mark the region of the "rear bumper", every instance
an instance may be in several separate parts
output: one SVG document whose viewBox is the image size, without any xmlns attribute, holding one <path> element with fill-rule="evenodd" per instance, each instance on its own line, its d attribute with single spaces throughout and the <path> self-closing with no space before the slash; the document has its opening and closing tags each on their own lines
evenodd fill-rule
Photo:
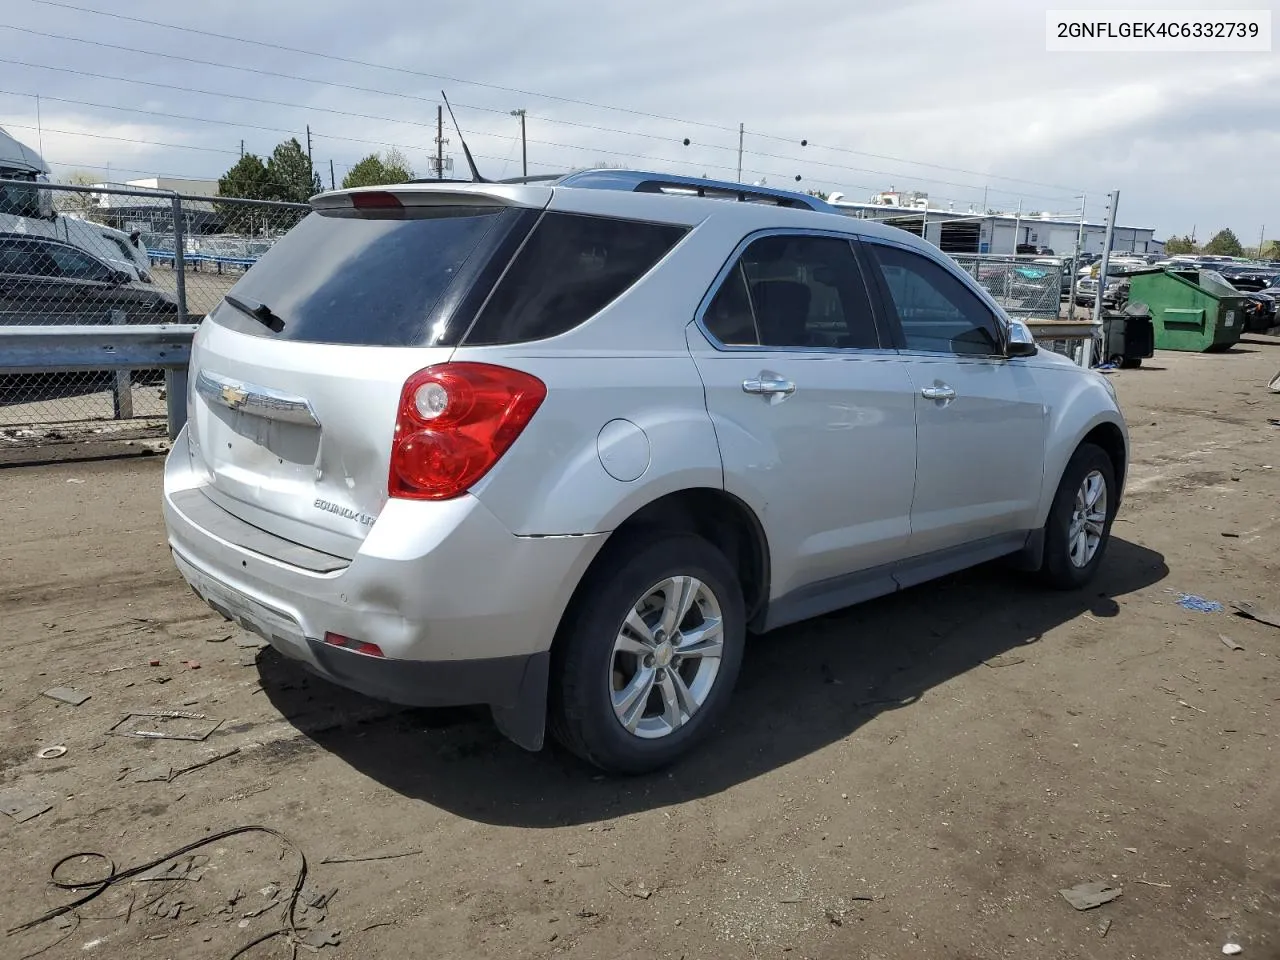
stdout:
<svg viewBox="0 0 1280 960">
<path fill-rule="evenodd" d="M 504 732 L 523 745 L 540 744 L 549 648 L 570 597 L 605 536 L 515 537 L 478 501 L 468 496 L 444 503 L 389 502 L 351 561 L 321 572 L 286 560 L 306 550 L 222 513 L 225 523 L 205 510 L 182 509 L 200 483 L 191 472 L 185 443 L 178 440 L 166 466 L 164 509 L 169 542 L 177 567 L 192 588 L 215 610 L 265 639 L 275 649 L 335 683 L 377 698 L 413 706 L 490 704 Z M 379 646 L 384 657 L 369 656 L 322 643 L 328 631 Z M 515 717 L 537 713 L 537 737 L 508 728 Z"/>
</svg>

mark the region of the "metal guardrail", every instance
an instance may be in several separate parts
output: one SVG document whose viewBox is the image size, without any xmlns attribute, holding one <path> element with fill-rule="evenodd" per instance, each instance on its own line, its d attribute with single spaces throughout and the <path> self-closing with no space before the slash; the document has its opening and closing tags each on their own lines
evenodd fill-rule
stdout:
<svg viewBox="0 0 1280 960">
<path fill-rule="evenodd" d="M 111 371 L 115 373 L 114 398 L 117 418 L 131 418 L 131 371 L 138 369 L 163 369 L 165 374 L 168 435 L 173 440 L 185 423 L 188 371 L 192 340 L 198 326 L 191 324 L 160 324 L 156 325 L 42 325 L 0 326 L 0 376 L 66 373 L 85 371 Z"/>
</svg>

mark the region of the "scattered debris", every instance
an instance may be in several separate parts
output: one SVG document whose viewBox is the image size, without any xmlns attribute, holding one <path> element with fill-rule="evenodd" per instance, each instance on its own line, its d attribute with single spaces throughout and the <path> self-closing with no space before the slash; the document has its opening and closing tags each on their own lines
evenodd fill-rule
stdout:
<svg viewBox="0 0 1280 960">
<path fill-rule="evenodd" d="M 341 942 L 341 930 L 324 931 L 317 929 L 312 929 L 296 942 L 300 945 L 317 951 L 326 946 L 338 946 Z"/>
<path fill-rule="evenodd" d="M 1112 925 L 1112 920 L 1107 919 L 1102 922 L 1100 929 L 1100 936 L 1105 939 Z"/>
<path fill-rule="evenodd" d="M 874 902 L 878 900 L 878 897 L 871 895 L 850 895 L 850 901 Z"/>
<path fill-rule="evenodd" d="M 41 749 L 36 755 L 38 759 L 45 760 L 55 759 L 64 756 L 67 752 L 67 747 L 62 745 L 57 745 Z"/>
<path fill-rule="evenodd" d="M 157 667 L 161 665 L 161 661 L 158 659 L 150 659 L 148 665 L 152 667 Z"/>
<path fill-rule="evenodd" d="M 231 635 L 222 635 L 224 636 L 210 637 L 206 638 L 206 642 L 213 643 L 221 643 L 226 641 L 231 638 Z"/>
<path fill-rule="evenodd" d="M 184 662 L 189 669 L 195 670 L 200 669 L 201 665 L 199 661 L 189 660 Z"/>
<path fill-rule="evenodd" d="M 829 909 L 823 911 L 829 924 L 839 927 L 843 925 L 843 920 L 840 915 Z"/>
<path fill-rule="evenodd" d="M 148 913 L 155 918 L 175 920 L 179 918 L 182 910 L 190 906 L 184 899 L 162 896 L 149 906 Z"/>
<path fill-rule="evenodd" d="M 206 715 L 176 711 L 137 711 L 127 715 L 108 731 L 113 734 L 147 739 L 167 739 L 193 741 L 203 741 L 222 724 L 222 720 L 209 719 Z"/>
<path fill-rule="evenodd" d="M 69 687 L 55 687 L 43 692 L 42 696 L 74 706 L 78 706 L 90 699 L 91 695 L 82 692 Z"/>
<path fill-rule="evenodd" d="M 647 900 L 652 896 L 655 891 L 650 889 L 642 882 L 637 883 L 635 890 L 629 891 L 611 880 L 607 880 L 608 885 L 620 895 L 634 897 L 640 899 Z"/>
<path fill-rule="evenodd" d="M 1244 649 L 1243 646 L 1226 635 L 1220 634 L 1219 638 L 1223 644 L 1233 651 L 1239 651 Z"/>
<path fill-rule="evenodd" d="M 1122 892 L 1122 888 L 1118 886 L 1113 886 L 1104 881 L 1096 881 L 1083 883 L 1071 888 L 1059 890 L 1060 894 L 1078 911 L 1083 911 L 1095 908 L 1118 898 Z"/>
<path fill-rule="evenodd" d="M 84 484 L 86 480 L 75 478 L 70 478 L 66 480 L 66 483 L 71 484 Z"/>
<path fill-rule="evenodd" d="M 362 856 L 344 856 L 328 857 L 321 860 L 320 864 L 333 864 L 365 862 L 388 860 L 423 854 L 423 849 L 413 849 L 407 851 L 385 854 L 374 854 Z"/>
<path fill-rule="evenodd" d="M 1223 611 L 1224 607 L 1221 603 L 1195 595 L 1182 593 L 1178 594 L 1176 602 L 1185 609 L 1200 612 L 1211 613 Z"/>
<path fill-rule="evenodd" d="M 1236 615 L 1275 627 L 1280 629 L 1280 614 L 1273 613 L 1250 602 L 1244 601 L 1239 601 L 1232 604 Z"/>
<path fill-rule="evenodd" d="M 1138 879 L 1133 882 L 1149 886 L 1168 889 L 1172 887 L 1172 884 L 1149 881 L 1141 879 Z"/>
<path fill-rule="evenodd" d="M 393 920 L 375 922 L 366 926 L 361 929 L 361 932 L 367 932 L 376 928 L 395 925 L 397 921 Z M 553 935 L 552 939 L 554 940 L 555 936 Z"/>
<path fill-rule="evenodd" d="M 1240 534 L 1236 532 L 1222 531 L 1221 536 L 1225 538 L 1239 538 Z"/>
<path fill-rule="evenodd" d="M 582 908 L 574 915 L 580 919 L 591 919 L 599 917 L 599 913 L 590 910 L 586 908 Z"/>
<path fill-rule="evenodd" d="M 1222 949 L 1222 953 L 1225 955 L 1238 955 L 1242 953 L 1242 948 L 1239 944 L 1233 943 L 1225 943 Z"/>
<path fill-rule="evenodd" d="M 52 804 L 41 799 L 25 793 L 16 788 L 0 791 L 0 812 L 21 823 L 31 820 L 52 809 Z"/>
<path fill-rule="evenodd" d="M 245 649 L 260 649 L 266 646 L 266 643 L 259 638 L 251 634 L 245 633 L 241 633 L 235 640 L 236 646 Z"/>
<path fill-rule="evenodd" d="M 201 879 L 209 862 L 209 856 L 191 854 L 171 861 L 144 872 L 137 877 L 137 881 L 187 881 L 196 882 Z"/>
<path fill-rule="evenodd" d="M 1131 853 L 1136 854 L 1140 851 L 1135 847 L 1124 847 L 1125 851 Z"/>
<path fill-rule="evenodd" d="M 299 901 L 308 907 L 316 909 L 324 909 L 338 892 L 338 888 L 317 889 L 310 886 L 304 886 L 299 895 Z"/>
<path fill-rule="evenodd" d="M 1006 653 L 987 659 L 982 662 L 987 666 L 993 668 L 1000 668 L 1020 664 L 1025 662 L 1025 658 Z"/>
</svg>

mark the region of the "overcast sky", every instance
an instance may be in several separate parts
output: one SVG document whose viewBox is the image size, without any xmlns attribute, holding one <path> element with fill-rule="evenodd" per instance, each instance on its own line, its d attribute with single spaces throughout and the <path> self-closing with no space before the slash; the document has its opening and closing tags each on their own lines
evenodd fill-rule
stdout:
<svg viewBox="0 0 1280 960">
<path fill-rule="evenodd" d="M 420 175 L 427 175 L 439 88 L 445 87 L 486 177 L 520 174 L 519 123 L 507 111 L 527 109 L 530 174 L 606 162 L 734 179 L 739 122 L 746 124 L 744 178 L 781 186 L 842 191 L 853 200 L 890 187 L 927 190 L 933 199 L 1028 210 L 1079 211 L 1076 195 L 1087 190 L 1090 218 L 1101 218 L 1106 190 L 1121 190 L 1120 223 L 1155 227 L 1158 237 L 1195 230 L 1201 240 L 1228 225 L 1250 246 L 1266 222 L 1269 239 L 1280 237 L 1280 192 L 1275 186 L 1280 144 L 1280 55 L 1265 54 L 1050 54 L 1045 51 L 1045 9 L 1084 6 L 1065 0 L 737 0 L 735 4 L 662 1 L 617 5 L 581 0 L 423 5 L 420 15 L 402 0 L 220 0 L 216 5 L 114 0 L 112 14 L 81 12 L 30 0 L 6 0 L 0 68 L 0 126 L 35 148 L 39 93 L 41 151 L 57 174 L 88 168 L 115 181 L 159 174 L 217 178 L 244 148 L 265 156 L 280 139 L 312 129 L 315 164 L 327 184 L 331 158 L 339 181 L 350 164 L 384 144 L 398 144 Z M 175 24 L 379 64 L 367 66 L 178 31 L 158 24 Z M 1269 7 L 1258 0 L 1126 1 L 1125 8 Z M 114 49 L 101 43 L 208 61 L 212 65 Z M 455 134 L 446 129 L 458 176 L 465 170 Z M 108 0 L 67 0 L 76 6 L 104 10 Z M 82 73 L 146 80 L 151 86 Z M 292 106 L 252 102 L 232 95 L 278 101 Z M 94 42 L 39 36 L 21 29 Z"/>
</svg>

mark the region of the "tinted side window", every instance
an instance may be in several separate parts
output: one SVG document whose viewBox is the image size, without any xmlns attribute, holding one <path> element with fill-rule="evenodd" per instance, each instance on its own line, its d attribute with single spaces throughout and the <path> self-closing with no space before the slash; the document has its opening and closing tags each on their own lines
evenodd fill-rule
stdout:
<svg viewBox="0 0 1280 960">
<path fill-rule="evenodd" d="M 996 320 L 986 305 L 950 272 L 926 257 L 896 247 L 868 244 L 879 265 L 903 331 L 906 348 L 910 350 L 977 356 L 989 356 L 998 352 Z"/>
<path fill-rule="evenodd" d="M 97 260 L 77 250 L 60 246 L 49 246 L 49 251 L 62 277 L 76 279 L 102 280 L 106 278 L 107 268 Z"/>
<path fill-rule="evenodd" d="M 41 275 L 34 245 L 27 242 L 17 242 L 9 241 L 0 246 L 0 273 L 19 275 Z"/>
<path fill-rule="evenodd" d="M 724 345 L 759 345 L 759 337 L 745 275 L 740 260 L 725 278 L 720 288 L 706 310 L 703 320 L 709 332 Z"/>
<path fill-rule="evenodd" d="M 688 231 L 680 226 L 550 212 L 541 219 L 463 341 L 467 345 L 514 343 L 543 339 L 561 334 L 583 323 L 621 295 L 653 267 Z"/>
<path fill-rule="evenodd" d="M 865 284 L 849 242 L 838 238 L 795 235 L 775 235 L 754 240 L 745 250 L 740 260 L 762 345 L 778 347 L 877 348 L 880 344 Z"/>
</svg>

